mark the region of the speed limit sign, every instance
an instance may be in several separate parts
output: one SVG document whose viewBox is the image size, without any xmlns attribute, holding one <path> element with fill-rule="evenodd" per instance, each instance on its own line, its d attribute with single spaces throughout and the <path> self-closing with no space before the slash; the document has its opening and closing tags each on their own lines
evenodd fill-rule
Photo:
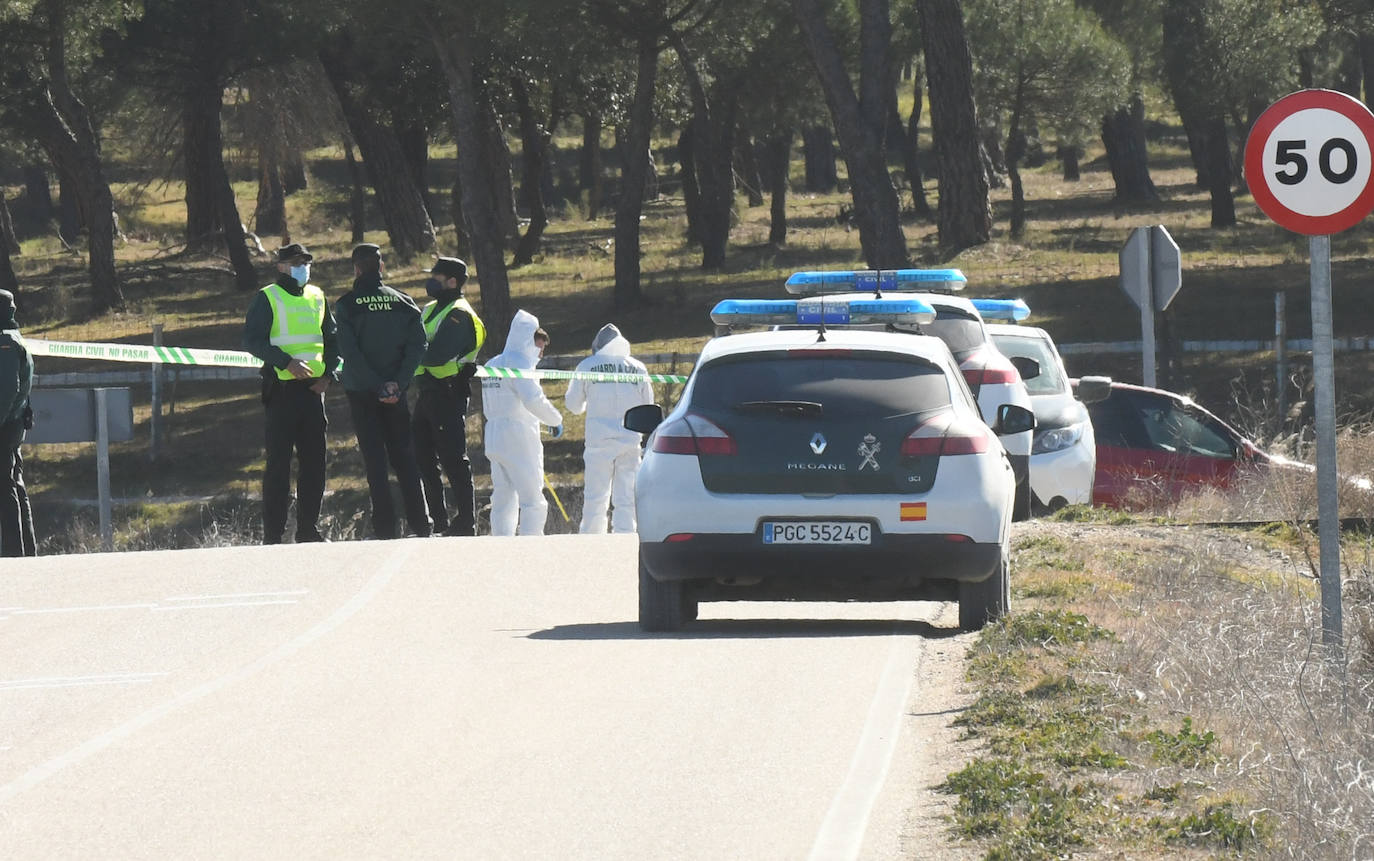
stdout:
<svg viewBox="0 0 1374 861">
<path fill-rule="evenodd" d="M 1374 207 L 1374 185 L 1371 181 L 1374 165 L 1374 115 L 1363 103 L 1341 92 L 1312 89 L 1292 93 L 1269 106 L 1255 122 L 1245 146 L 1244 173 L 1254 199 L 1262 211 L 1282 227 L 1307 235 L 1329 235 L 1343 231 L 1360 222 Z"/>
</svg>

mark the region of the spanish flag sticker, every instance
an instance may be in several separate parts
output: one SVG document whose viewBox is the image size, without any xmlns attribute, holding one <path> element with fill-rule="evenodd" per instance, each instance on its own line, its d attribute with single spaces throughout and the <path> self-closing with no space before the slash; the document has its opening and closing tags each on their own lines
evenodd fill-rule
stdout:
<svg viewBox="0 0 1374 861">
<path fill-rule="evenodd" d="M 924 502 L 905 502 L 900 504 L 900 521 L 922 521 L 926 520 L 927 514 L 927 504 Z"/>
</svg>

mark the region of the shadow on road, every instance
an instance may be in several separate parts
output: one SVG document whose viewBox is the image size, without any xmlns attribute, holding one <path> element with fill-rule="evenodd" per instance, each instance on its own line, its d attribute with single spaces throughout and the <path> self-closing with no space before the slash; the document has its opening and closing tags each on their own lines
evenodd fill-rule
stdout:
<svg viewBox="0 0 1374 861">
<path fill-rule="evenodd" d="M 528 634 L 527 638 L 541 640 L 695 639 L 814 638 L 868 636 L 888 636 L 894 634 L 916 635 L 929 639 L 944 639 L 958 635 L 960 630 L 952 628 L 940 628 L 923 621 L 896 621 L 889 619 L 804 620 L 800 619 L 765 619 L 749 620 L 730 619 L 726 620 L 704 620 L 688 623 L 680 631 L 664 633 L 644 633 L 636 622 L 590 623 L 557 626 Z"/>
</svg>

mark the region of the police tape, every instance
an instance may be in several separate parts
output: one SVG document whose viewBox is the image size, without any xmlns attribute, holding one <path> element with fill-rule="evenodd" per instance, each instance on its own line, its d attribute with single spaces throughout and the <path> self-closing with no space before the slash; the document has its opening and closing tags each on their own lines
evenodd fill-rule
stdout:
<svg viewBox="0 0 1374 861">
<path fill-rule="evenodd" d="M 31 355 L 56 358 L 159 364 L 253 368 L 259 368 L 263 362 L 249 352 L 107 343 L 56 341 L 26 337 L 23 342 Z M 686 375 L 574 371 L 547 369 L 521 369 L 478 365 L 476 377 L 545 380 L 580 380 L 605 383 L 638 382 L 647 377 L 651 383 L 685 383 Z"/>
</svg>

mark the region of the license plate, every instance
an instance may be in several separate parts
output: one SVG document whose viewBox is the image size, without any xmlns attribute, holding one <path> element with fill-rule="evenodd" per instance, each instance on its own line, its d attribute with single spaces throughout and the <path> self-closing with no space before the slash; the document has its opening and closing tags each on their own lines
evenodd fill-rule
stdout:
<svg viewBox="0 0 1374 861">
<path fill-rule="evenodd" d="M 806 521 L 802 522 L 763 522 L 763 544 L 774 544 L 869 545 L 872 540 L 872 524 L 859 522 Z"/>
</svg>

